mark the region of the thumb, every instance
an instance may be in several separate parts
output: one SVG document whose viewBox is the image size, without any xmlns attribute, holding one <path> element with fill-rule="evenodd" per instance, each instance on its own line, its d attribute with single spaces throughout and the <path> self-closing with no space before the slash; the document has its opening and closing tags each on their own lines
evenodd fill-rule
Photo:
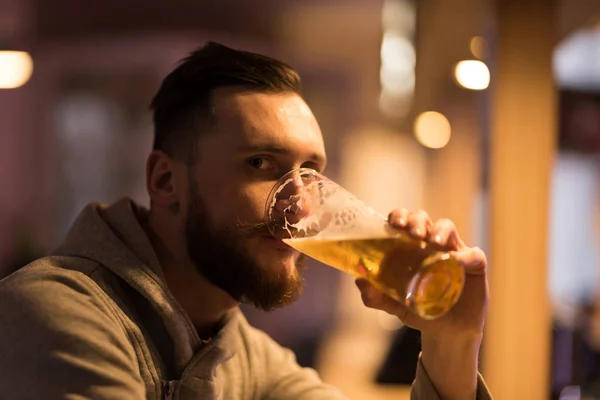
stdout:
<svg viewBox="0 0 600 400">
<path fill-rule="evenodd" d="M 355 282 L 355 283 L 361 293 L 361 297 L 363 302 L 366 307 L 381 310 L 393 315 L 401 317 L 406 314 L 407 309 L 400 303 L 382 292 L 365 279 L 359 278 Z"/>
</svg>

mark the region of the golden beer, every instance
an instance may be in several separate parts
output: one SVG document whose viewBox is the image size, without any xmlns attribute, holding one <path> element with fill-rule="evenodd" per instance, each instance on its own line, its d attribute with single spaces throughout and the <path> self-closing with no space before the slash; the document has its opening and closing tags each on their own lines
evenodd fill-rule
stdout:
<svg viewBox="0 0 600 400">
<path fill-rule="evenodd" d="M 323 239 L 313 237 L 294 239 L 284 239 L 285 243 L 316 260 L 342 271 L 368 280 L 377 288 L 394 299 L 403 303 L 423 318 L 428 319 L 438 318 L 450 310 L 459 299 L 464 283 L 464 272 L 460 264 L 447 253 L 439 252 L 423 241 L 415 240 L 402 233 L 391 237 Z"/>
</svg>

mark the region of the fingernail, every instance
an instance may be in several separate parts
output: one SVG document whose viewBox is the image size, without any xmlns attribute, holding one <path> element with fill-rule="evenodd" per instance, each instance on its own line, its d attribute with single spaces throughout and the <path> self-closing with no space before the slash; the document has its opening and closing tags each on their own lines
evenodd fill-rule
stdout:
<svg viewBox="0 0 600 400">
<path fill-rule="evenodd" d="M 437 234 L 439 235 L 435 235 L 434 240 L 435 243 L 440 244 L 442 243 L 442 239 L 441 235 Z"/>
<path fill-rule="evenodd" d="M 390 221 L 392 225 L 404 225 L 405 223 L 404 219 L 401 217 L 395 217 Z"/>
<path fill-rule="evenodd" d="M 417 236 L 421 237 L 423 234 L 423 230 L 420 228 L 415 228 L 413 229 L 413 233 L 416 237 Z"/>
</svg>

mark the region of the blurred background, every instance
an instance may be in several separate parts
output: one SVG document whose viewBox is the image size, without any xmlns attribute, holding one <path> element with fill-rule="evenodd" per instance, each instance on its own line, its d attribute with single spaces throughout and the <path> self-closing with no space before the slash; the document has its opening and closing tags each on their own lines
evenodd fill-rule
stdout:
<svg viewBox="0 0 600 400">
<path fill-rule="evenodd" d="M 152 144 L 152 128 L 148 105 L 163 78 L 184 55 L 209 40 L 279 58 L 294 66 L 303 78 L 304 94 L 322 126 L 330 160 L 327 174 L 383 213 L 397 207 L 424 208 L 434 217 L 452 217 L 468 244 L 481 246 L 489 256 L 491 297 L 480 367 L 496 399 L 600 399 L 599 181 L 600 127 L 600 2 L 596 0 L 170 0 L 109 0 L 86 2 L 71 0 L 0 0 L 0 275 L 5 275 L 56 247 L 79 210 L 90 201 L 112 202 L 125 195 L 147 205 L 143 164 Z M 306 276 L 306 294 L 296 305 L 267 315 L 245 307 L 249 320 L 295 351 L 301 364 L 314 368 L 354 399 L 407 399 L 419 349 L 418 333 L 400 326 L 396 319 L 363 307 L 352 278 L 313 262 Z"/>
</svg>

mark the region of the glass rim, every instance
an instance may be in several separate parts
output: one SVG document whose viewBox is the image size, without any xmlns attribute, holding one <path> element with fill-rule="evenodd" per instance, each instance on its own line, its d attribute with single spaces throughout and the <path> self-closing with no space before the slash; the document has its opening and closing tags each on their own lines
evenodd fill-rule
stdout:
<svg viewBox="0 0 600 400">
<path fill-rule="evenodd" d="M 324 175 L 315 170 L 311 168 L 302 167 L 291 170 L 287 172 L 278 179 L 269 192 L 265 204 L 265 215 L 270 222 L 272 219 L 271 215 L 274 204 L 273 203 L 275 195 L 277 191 L 291 176 L 295 174 L 304 175 L 311 175 L 317 177 L 322 180 L 329 181 L 333 182 Z"/>
</svg>

